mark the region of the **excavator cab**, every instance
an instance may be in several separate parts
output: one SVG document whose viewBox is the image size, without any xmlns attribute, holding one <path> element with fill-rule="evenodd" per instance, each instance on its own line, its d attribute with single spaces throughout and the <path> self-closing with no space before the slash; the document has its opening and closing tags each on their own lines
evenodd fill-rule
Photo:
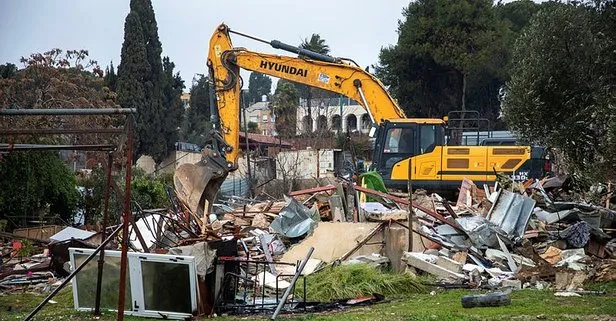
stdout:
<svg viewBox="0 0 616 321">
<path fill-rule="evenodd" d="M 396 119 L 398 120 L 385 121 L 380 125 L 377 132 L 371 169 L 378 172 L 383 178 L 387 186 L 403 189 L 407 187 L 405 182 L 391 180 L 392 169 L 403 160 L 416 156 L 431 153 L 439 146 L 444 143 L 445 135 L 445 131 L 444 122 L 439 119 Z M 397 184 L 401 186 L 393 186 Z"/>
</svg>

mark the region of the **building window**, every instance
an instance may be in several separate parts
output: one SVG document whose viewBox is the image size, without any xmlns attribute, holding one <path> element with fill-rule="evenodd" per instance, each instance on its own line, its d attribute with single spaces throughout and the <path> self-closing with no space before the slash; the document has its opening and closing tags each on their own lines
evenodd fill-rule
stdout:
<svg viewBox="0 0 616 321">
<path fill-rule="evenodd" d="M 262 117 L 262 121 L 265 123 L 269 122 L 268 121 L 268 115 L 263 115 Z"/>
<path fill-rule="evenodd" d="M 317 131 L 322 132 L 328 131 L 327 130 L 327 117 L 323 115 L 321 115 L 317 117 Z"/>
<path fill-rule="evenodd" d="M 350 114 L 352 115 L 347 116 L 347 130 L 350 132 L 356 131 L 357 129 L 357 118 L 354 114 Z"/>
<path fill-rule="evenodd" d="M 307 116 L 303 116 L 305 117 L 302 120 L 302 128 L 304 133 L 312 133 L 313 126 L 313 122 L 311 118 Z"/>
<path fill-rule="evenodd" d="M 366 130 L 370 129 L 371 125 L 371 121 L 369 115 L 366 113 L 361 116 L 361 128 L 365 130 Z"/>
<path fill-rule="evenodd" d="M 341 116 L 339 115 L 333 115 L 332 120 L 332 124 L 331 126 L 332 130 L 340 130 L 341 128 L 342 123 Z"/>
</svg>

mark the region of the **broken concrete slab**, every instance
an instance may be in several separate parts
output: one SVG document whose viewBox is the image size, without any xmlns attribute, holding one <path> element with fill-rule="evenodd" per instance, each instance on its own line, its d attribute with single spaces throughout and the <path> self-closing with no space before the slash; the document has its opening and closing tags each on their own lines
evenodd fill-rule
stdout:
<svg viewBox="0 0 616 321">
<path fill-rule="evenodd" d="M 395 209 L 391 209 L 386 207 L 382 204 L 377 202 L 365 202 L 359 204 L 360 213 L 366 220 L 371 221 L 396 220 L 405 221 L 403 220 L 408 220 L 408 212 L 405 210 Z"/>
<path fill-rule="evenodd" d="M 484 271 L 486 270 L 482 267 L 478 265 L 468 263 L 463 265 L 462 269 L 467 272 L 472 273 L 476 271 L 480 273 L 486 272 Z"/>
<path fill-rule="evenodd" d="M 389 258 L 376 253 L 369 255 L 364 255 L 356 256 L 342 263 L 345 264 L 357 264 L 361 263 L 370 265 L 374 267 L 383 268 L 387 267 L 390 262 Z"/>
<path fill-rule="evenodd" d="M 581 289 L 588 278 L 587 273 L 578 271 L 576 272 L 560 271 L 555 273 L 555 277 L 554 288 L 557 290 L 576 290 Z"/>
<path fill-rule="evenodd" d="M 288 281 L 278 278 L 278 282 L 276 276 L 268 272 L 263 272 L 259 273 L 252 278 L 254 282 L 272 289 L 276 289 L 277 288 L 283 290 L 289 287 L 291 285 Z"/>
<path fill-rule="evenodd" d="M 377 223 L 363 223 L 341 222 L 320 222 L 309 236 L 305 238 L 302 242 L 292 247 L 284 254 L 280 260 L 281 262 L 294 263 L 304 258 L 306 253 L 310 247 L 314 247 L 312 258 L 320 260 L 324 262 L 329 263 L 338 259 L 354 248 L 358 243 L 372 232 L 376 228 L 381 224 Z M 354 253 L 356 255 L 368 255 L 374 253 L 381 253 L 383 237 L 382 233 L 378 233 L 370 239 L 369 244 L 363 246 Z"/>
<path fill-rule="evenodd" d="M 581 258 L 580 259 L 586 256 L 585 250 L 582 248 L 578 248 L 580 249 L 573 249 L 563 250 L 561 253 L 562 259 L 567 259 L 576 255 Z"/>
<path fill-rule="evenodd" d="M 464 251 L 462 252 L 458 252 L 453 255 L 452 259 L 457 262 L 463 265 L 464 264 L 466 263 L 468 256 L 468 252 Z"/>
<path fill-rule="evenodd" d="M 256 213 L 252 221 L 251 226 L 265 229 L 269 228 L 270 223 L 266 215 L 262 213 Z"/>
<path fill-rule="evenodd" d="M 306 263 L 303 270 L 302 269 L 301 275 L 309 275 L 322 268 L 326 264 L 322 261 L 314 258 L 310 258 Z M 296 270 L 296 266 L 290 265 L 277 265 L 276 269 L 280 274 L 289 275 L 294 275 Z"/>
<path fill-rule="evenodd" d="M 506 280 L 502 280 L 501 285 L 502 288 L 509 288 L 513 290 L 521 290 L 522 288 L 522 284 L 520 280 L 510 280 L 504 279 Z"/>
<path fill-rule="evenodd" d="M 407 262 L 408 265 L 426 272 L 439 277 L 449 279 L 457 279 L 461 280 L 466 279 L 466 275 L 452 271 L 435 264 L 438 257 L 422 253 L 406 252 L 404 255 L 403 260 Z"/>
<path fill-rule="evenodd" d="M 485 252 L 485 257 L 490 260 L 494 261 L 495 260 L 504 261 L 508 261 L 508 255 L 504 252 L 500 250 L 488 248 Z M 511 258 L 518 264 L 525 265 L 530 267 L 534 267 L 535 263 L 531 260 L 522 256 L 515 254 L 510 254 Z"/>
<path fill-rule="evenodd" d="M 462 267 L 463 265 L 458 262 L 447 257 L 439 256 L 438 256 L 435 262 L 435 264 L 451 271 L 457 273 L 461 273 L 462 271 Z"/>
</svg>

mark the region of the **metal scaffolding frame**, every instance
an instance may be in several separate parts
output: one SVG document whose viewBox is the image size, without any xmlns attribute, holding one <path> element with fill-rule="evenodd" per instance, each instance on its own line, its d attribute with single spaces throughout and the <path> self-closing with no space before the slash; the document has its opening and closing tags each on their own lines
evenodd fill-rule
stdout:
<svg viewBox="0 0 616 321">
<path fill-rule="evenodd" d="M 133 130 L 133 116 L 136 112 L 135 108 L 59 108 L 54 109 L 0 109 L 0 116 L 20 117 L 25 116 L 79 116 L 126 115 L 125 129 L 107 128 L 47 129 L 6 129 L 0 130 L 0 135 L 6 136 L 27 135 L 54 135 L 77 134 L 118 134 L 125 133 L 127 138 L 126 143 L 127 161 L 126 159 L 125 194 L 123 200 L 122 222 L 121 226 L 122 238 L 121 269 L 118 294 L 118 305 L 117 320 L 123 320 L 124 314 L 125 291 L 127 262 L 128 237 L 129 225 L 134 223 L 130 207 L 131 191 L 130 187 L 131 183 L 134 135 Z M 100 300 L 104 258 L 104 247 L 120 230 L 119 226 L 107 239 L 105 234 L 108 217 L 108 207 L 110 192 L 113 151 L 117 151 L 117 146 L 109 144 L 81 145 L 59 145 L 0 143 L 0 152 L 44 150 L 76 150 L 105 151 L 109 152 L 106 167 L 106 179 L 104 209 L 102 227 L 104 241 L 95 252 L 69 275 L 60 286 L 46 297 L 24 320 L 31 320 L 51 299 L 100 251 L 99 257 L 95 306 L 94 315 L 100 315 Z M 137 233 L 138 238 L 142 241 L 141 234 Z M 137 228 L 133 226 L 135 231 L 139 232 Z"/>
</svg>

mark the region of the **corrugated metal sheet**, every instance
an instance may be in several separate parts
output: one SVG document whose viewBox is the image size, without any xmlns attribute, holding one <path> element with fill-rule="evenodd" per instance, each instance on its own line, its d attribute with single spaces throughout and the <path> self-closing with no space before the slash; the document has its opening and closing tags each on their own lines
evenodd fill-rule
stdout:
<svg viewBox="0 0 616 321">
<path fill-rule="evenodd" d="M 525 231 L 536 202 L 531 198 L 515 193 L 510 192 L 506 190 L 501 190 L 497 199 L 487 216 L 489 221 L 501 227 L 501 228 L 507 235 L 511 239 L 521 238 Z"/>
<path fill-rule="evenodd" d="M 248 196 L 248 183 L 245 177 L 239 178 L 227 178 L 222 184 L 220 190 L 220 194 L 223 196 L 229 196 L 234 195 L 244 197 Z"/>
</svg>

